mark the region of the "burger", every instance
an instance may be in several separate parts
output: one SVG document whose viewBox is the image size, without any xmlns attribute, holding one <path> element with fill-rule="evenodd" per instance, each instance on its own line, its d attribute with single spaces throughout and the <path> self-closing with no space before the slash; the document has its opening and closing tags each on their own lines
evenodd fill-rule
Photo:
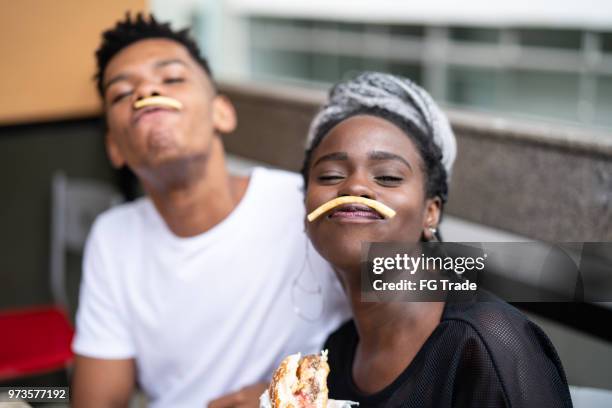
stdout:
<svg viewBox="0 0 612 408">
<path fill-rule="evenodd" d="M 286 357 L 274 373 L 268 390 L 271 408 L 327 408 L 328 398 L 327 378 L 330 369 L 327 360 L 327 351 L 322 351 L 320 355 L 313 354 L 302 357 L 299 353 Z"/>
</svg>

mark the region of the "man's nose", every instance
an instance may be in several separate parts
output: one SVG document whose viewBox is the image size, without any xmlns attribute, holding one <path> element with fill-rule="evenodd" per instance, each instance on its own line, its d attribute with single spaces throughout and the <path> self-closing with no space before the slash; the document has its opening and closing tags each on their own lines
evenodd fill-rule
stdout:
<svg viewBox="0 0 612 408">
<path fill-rule="evenodd" d="M 355 173 L 346 179 L 339 191 L 339 196 L 355 196 L 372 199 L 376 199 L 376 195 L 374 191 L 370 188 L 370 182 L 367 176 L 363 174 Z"/>
<path fill-rule="evenodd" d="M 141 82 L 138 86 L 135 93 L 138 101 L 139 100 L 153 96 L 161 96 L 159 85 L 154 83 L 148 82 Z"/>
</svg>

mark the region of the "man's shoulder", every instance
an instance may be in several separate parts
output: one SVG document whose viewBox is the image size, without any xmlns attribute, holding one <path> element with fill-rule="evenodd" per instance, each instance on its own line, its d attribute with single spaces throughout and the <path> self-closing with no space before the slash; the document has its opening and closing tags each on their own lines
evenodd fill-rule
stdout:
<svg viewBox="0 0 612 408">
<path fill-rule="evenodd" d="M 274 219 L 285 222 L 285 217 L 292 219 L 297 223 L 301 225 L 304 212 L 304 195 L 302 178 L 299 174 L 283 170 L 263 168 L 256 168 L 252 175 L 252 180 L 255 180 L 255 187 L 252 195 L 254 199 L 251 202 L 255 204 L 258 208 L 265 207 L 267 213 L 275 215 Z"/>
<path fill-rule="evenodd" d="M 283 188 L 283 192 L 301 193 L 302 191 L 303 183 L 302 176 L 297 173 L 285 170 L 260 167 L 255 169 L 256 177 L 259 177 L 265 184 L 269 188 Z"/>
<path fill-rule="evenodd" d="M 111 207 L 97 216 L 92 227 L 92 234 L 107 236 L 119 236 L 124 235 L 126 230 L 131 230 L 135 223 L 140 222 L 143 218 L 147 217 L 148 212 L 148 208 L 151 204 L 148 198 L 143 197 L 133 201 L 124 203 Z"/>
</svg>

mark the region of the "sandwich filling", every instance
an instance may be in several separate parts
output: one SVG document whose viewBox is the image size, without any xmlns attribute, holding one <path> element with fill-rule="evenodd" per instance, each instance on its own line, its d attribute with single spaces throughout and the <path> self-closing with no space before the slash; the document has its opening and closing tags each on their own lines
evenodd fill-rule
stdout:
<svg viewBox="0 0 612 408">
<path fill-rule="evenodd" d="M 286 357 L 275 372 L 269 388 L 270 401 L 273 408 L 326 408 L 328 399 L 327 378 L 329 371 L 329 366 L 327 362 L 327 354 L 324 350 L 320 355 L 308 355 L 301 358 L 299 353 Z"/>
</svg>

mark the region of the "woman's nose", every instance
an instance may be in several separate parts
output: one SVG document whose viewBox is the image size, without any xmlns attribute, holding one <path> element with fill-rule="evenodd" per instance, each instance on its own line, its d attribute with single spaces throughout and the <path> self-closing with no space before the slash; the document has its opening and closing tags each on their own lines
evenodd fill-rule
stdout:
<svg viewBox="0 0 612 408">
<path fill-rule="evenodd" d="M 376 196 L 374 192 L 370 187 L 368 178 L 365 175 L 355 174 L 347 178 L 339 191 L 339 196 L 355 196 L 372 199 L 376 199 Z"/>
</svg>

